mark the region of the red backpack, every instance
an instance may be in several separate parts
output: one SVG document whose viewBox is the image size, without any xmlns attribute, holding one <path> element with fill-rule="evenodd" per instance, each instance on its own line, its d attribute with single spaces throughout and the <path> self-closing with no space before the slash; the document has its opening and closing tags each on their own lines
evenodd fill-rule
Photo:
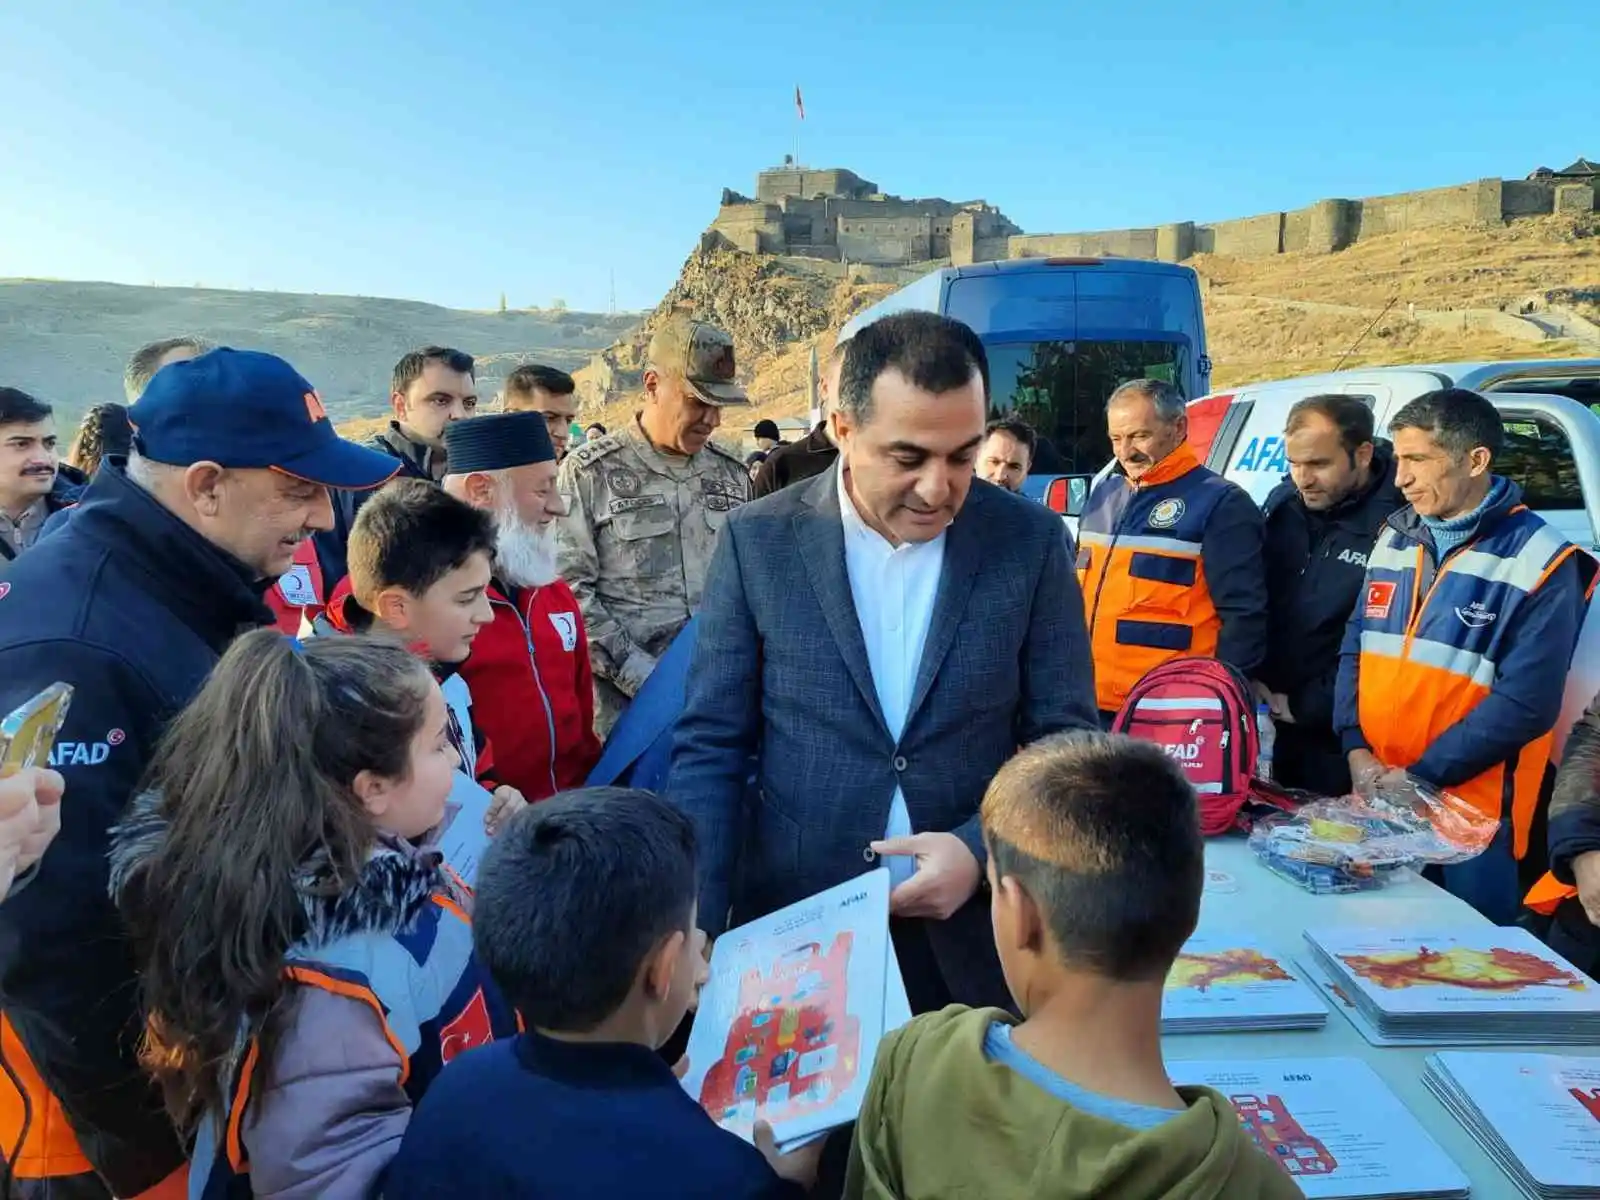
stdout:
<svg viewBox="0 0 1600 1200">
<path fill-rule="evenodd" d="M 1240 671 L 1214 658 L 1182 657 L 1164 663 L 1145 674 L 1129 693 L 1112 726 L 1112 731 L 1156 743 L 1178 762 L 1198 795 L 1201 832 L 1208 837 L 1221 834 L 1237 826 L 1242 807 L 1251 800 L 1259 753 L 1259 736 L 1251 687 Z"/>
</svg>

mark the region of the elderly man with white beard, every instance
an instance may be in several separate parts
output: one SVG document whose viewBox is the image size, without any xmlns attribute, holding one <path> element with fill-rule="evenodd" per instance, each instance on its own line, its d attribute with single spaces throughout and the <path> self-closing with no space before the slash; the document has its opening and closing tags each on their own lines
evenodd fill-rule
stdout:
<svg viewBox="0 0 1600 1200">
<path fill-rule="evenodd" d="M 594 694 L 587 635 L 577 600 L 556 569 L 555 522 L 564 510 L 556 485 L 557 457 L 542 412 L 489 414 L 449 425 L 445 432 L 448 472 L 441 483 L 448 493 L 495 516 L 496 562 L 489 594 L 494 620 L 476 636 L 471 655 L 459 669 L 473 696 L 475 718 L 494 747 L 494 778 L 521 791 L 530 803 L 582 784 L 601 753 L 594 729 Z"/>
</svg>

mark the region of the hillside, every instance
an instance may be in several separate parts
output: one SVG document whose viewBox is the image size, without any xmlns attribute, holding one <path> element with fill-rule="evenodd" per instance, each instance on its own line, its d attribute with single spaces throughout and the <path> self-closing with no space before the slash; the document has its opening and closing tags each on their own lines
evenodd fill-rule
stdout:
<svg viewBox="0 0 1600 1200">
<path fill-rule="evenodd" d="M 548 310 L 470 312 L 410 301 L 363 297 L 127 286 L 102 283 L 0 280 L 0 382 L 27 390 L 54 404 L 65 425 L 94 403 L 122 399 L 121 374 L 128 355 L 142 343 L 189 332 L 237 347 L 267 350 L 285 357 L 316 385 L 335 420 L 372 415 L 385 403 L 393 364 L 405 351 L 431 343 L 457 346 L 477 356 L 481 388 L 486 396 L 519 362 L 537 360 L 572 370 L 639 322 L 639 314 L 610 315 Z"/>
<path fill-rule="evenodd" d="M 1334 254 L 1285 254 L 1253 260 L 1201 254 L 1188 262 L 1202 277 L 1214 387 L 1330 370 L 1352 349 L 1345 365 L 1504 358 L 1600 356 L 1600 216 L 1528 218 L 1504 225 L 1448 227 L 1372 238 Z M 697 251 L 648 323 L 681 305 L 733 332 L 753 404 L 725 427 L 736 439 L 758 418 L 804 416 L 809 349 L 828 350 L 834 330 L 851 315 L 893 290 L 893 282 L 860 282 L 867 271 L 854 267 L 846 279 L 809 260 L 722 251 Z M 588 402 L 584 408 L 609 425 L 628 419 L 649 324 L 579 372 Z"/>
</svg>

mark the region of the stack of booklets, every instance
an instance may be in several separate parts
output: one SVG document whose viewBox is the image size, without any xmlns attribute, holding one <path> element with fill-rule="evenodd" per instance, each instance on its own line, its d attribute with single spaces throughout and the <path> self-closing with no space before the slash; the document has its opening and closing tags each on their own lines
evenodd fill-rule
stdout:
<svg viewBox="0 0 1600 1200">
<path fill-rule="evenodd" d="M 1166 982 L 1162 1010 L 1162 1033 L 1212 1033 L 1263 1030 L 1321 1029 L 1327 1021 L 1327 1009 L 1312 987 L 1295 976 L 1285 961 L 1249 938 L 1217 932 L 1196 933 L 1182 949 Z"/>
<path fill-rule="evenodd" d="M 1541 1198 L 1600 1197 L 1600 1059 L 1519 1053 L 1441 1052 L 1428 1057 L 1424 1082 L 1527 1196 Z"/>
<path fill-rule="evenodd" d="M 1309 946 L 1308 976 L 1332 997 L 1339 1008 L 1374 1045 L 1593 1044 L 1600 1041 L 1600 989 L 1524 929 L 1483 926 L 1474 928 L 1392 931 L 1365 929 L 1308 929 L 1304 935 Z"/>
<path fill-rule="evenodd" d="M 791 1150 L 857 1118 L 882 1036 L 911 1020 L 910 1008 L 889 933 L 889 873 L 881 868 L 722 935 L 714 944 L 709 980 L 702 989 L 686 1055 L 690 1064 L 682 1085 L 719 1125 L 750 1140 L 756 1120 L 769 1122 L 780 1149 Z"/>
<path fill-rule="evenodd" d="M 1168 1062 L 1168 1070 L 1175 1085 L 1205 1085 L 1223 1093 L 1254 1140 L 1312 1200 L 1375 1200 L 1379 1198 L 1466 1197 L 1469 1193 L 1469 1180 L 1369 1066 L 1356 1058 L 1314 1058 L 1252 1061 Z"/>
</svg>

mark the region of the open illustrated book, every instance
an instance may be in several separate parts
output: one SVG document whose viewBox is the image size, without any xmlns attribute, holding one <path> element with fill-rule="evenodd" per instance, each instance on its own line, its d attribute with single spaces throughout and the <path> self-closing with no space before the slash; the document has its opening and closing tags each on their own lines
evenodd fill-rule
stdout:
<svg viewBox="0 0 1600 1200">
<path fill-rule="evenodd" d="M 444 817 L 428 838 L 425 848 L 437 850 L 443 855 L 444 863 L 470 887 L 474 884 L 479 864 L 491 841 L 484 823 L 494 801 L 493 796 L 465 772 L 457 770 L 454 774 L 452 788 L 446 800 Z"/>
<path fill-rule="evenodd" d="M 719 1125 L 750 1141 L 756 1119 L 767 1120 L 781 1149 L 789 1151 L 857 1118 L 879 1043 L 885 1033 L 909 1021 L 911 1013 L 889 933 L 889 872 L 880 868 L 724 934 L 716 941 L 687 1049 L 689 1068 L 682 1084 Z"/>
</svg>

